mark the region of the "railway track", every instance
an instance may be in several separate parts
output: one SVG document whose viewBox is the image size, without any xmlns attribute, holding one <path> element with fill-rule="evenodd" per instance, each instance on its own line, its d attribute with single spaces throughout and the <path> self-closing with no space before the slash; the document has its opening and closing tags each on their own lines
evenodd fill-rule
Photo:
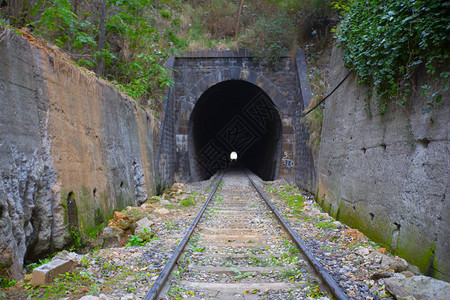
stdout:
<svg viewBox="0 0 450 300">
<path fill-rule="evenodd" d="M 144 299 L 176 299 L 180 294 L 189 295 L 190 299 L 207 299 L 211 298 L 224 299 L 305 299 L 309 296 L 332 295 L 336 299 L 348 299 L 344 293 L 316 260 L 286 223 L 250 176 L 240 170 L 230 170 L 221 176 L 199 213 L 151 289 Z"/>
</svg>

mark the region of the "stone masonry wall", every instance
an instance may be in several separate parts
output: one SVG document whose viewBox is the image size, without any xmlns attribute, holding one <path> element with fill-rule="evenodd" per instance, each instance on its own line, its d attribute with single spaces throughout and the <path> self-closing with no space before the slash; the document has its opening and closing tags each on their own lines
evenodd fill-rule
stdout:
<svg viewBox="0 0 450 300">
<path fill-rule="evenodd" d="M 207 89 L 218 83 L 229 80 L 241 80 L 254 84 L 267 93 L 277 108 L 282 122 L 282 133 L 281 152 L 278 175 L 293 183 L 295 182 L 305 189 L 313 190 L 315 185 L 314 168 L 311 151 L 307 145 L 308 136 L 304 127 L 299 121 L 299 116 L 304 108 L 304 101 L 309 101 L 311 94 L 307 81 L 307 75 L 303 51 L 298 51 L 296 61 L 289 57 L 283 57 L 277 64 L 274 69 L 265 64 L 258 61 L 247 51 L 242 50 L 237 52 L 229 51 L 220 52 L 214 51 L 196 51 L 188 52 L 182 57 L 176 58 L 173 62 L 175 85 L 170 89 L 166 105 L 165 116 L 161 131 L 161 141 L 156 159 L 156 163 L 160 180 L 168 182 L 198 180 L 191 172 L 190 164 L 195 163 L 189 155 L 189 124 L 191 113 L 195 106 L 196 102 Z"/>
<path fill-rule="evenodd" d="M 373 118 L 364 111 L 365 87 L 358 85 L 358 80 L 353 73 L 334 94 L 326 101 L 322 134 L 318 163 L 318 198 L 322 206 L 339 220 L 357 228 L 376 241 L 382 243 L 390 251 L 416 265 L 425 273 L 446 280 L 450 280 L 450 249 L 449 245 L 450 229 L 449 170 L 449 144 L 450 114 L 449 93 L 445 94 L 441 103 L 437 108 L 427 114 L 423 112 L 429 101 L 420 94 L 420 86 L 425 83 L 436 84 L 422 71 L 416 82 L 417 93 L 410 96 L 408 108 L 400 109 L 391 104 L 384 116 L 378 114 L 376 107 L 372 107 Z M 336 86 L 348 72 L 343 66 L 341 49 L 334 48 L 331 63 L 330 88 Z"/>
<path fill-rule="evenodd" d="M 153 136 L 156 130 L 155 121 L 144 111 L 137 107 L 134 102 L 94 75 L 73 65 L 61 53 L 46 46 L 29 36 L 25 38 L 9 32 L 0 42 L 0 245 L 0 270 L 13 278 L 20 278 L 24 259 L 36 257 L 61 248 L 69 242 L 68 222 L 77 228 L 83 236 L 95 235 L 115 210 L 138 204 L 154 193 L 153 146 Z"/>
</svg>

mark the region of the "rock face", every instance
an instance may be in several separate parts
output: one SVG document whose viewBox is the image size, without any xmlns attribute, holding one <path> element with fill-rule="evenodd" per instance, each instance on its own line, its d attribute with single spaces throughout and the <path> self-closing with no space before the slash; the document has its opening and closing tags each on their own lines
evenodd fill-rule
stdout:
<svg viewBox="0 0 450 300">
<path fill-rule="evenodd" d="M 20 279 L 24 259 L 33 258 L 61 248 L 69 242 L 68 224 L 85 235 L 98 230 L 112 215 L 113 210 L 141 203 L 154 191 L 153 151 L 153 136 L 158 130 L 153 118 L 136 106 L 132 100 L 120 93 L 109 84 L 70 63 L 59 51 L 43 44 L 30 36 L 21 37 L 0 27 L 0 32 L 6 33 L 0 41 L 0 240 L 0 274 Z"/>
<path fill-rule="evenodd" d="M 104 228 L 102 233 L 103 239 L 103 243 L 102 247 L 104 248 L 119 247 L 123 245 L 122 241 L 124 241 L 127 235 L 126 235 L 125 231 L 121 229 L 118 227 L 113 226 L 109 226 L 105 228 Z"/>
<path fill-rule="evenodd" d="M 449 90 L 443 96 L 442 103 L 428 113 L 424 113 L 430 100 L 421 95 L 419 87 L 426 83 L 434 90 L 440 89 L 435 81 L 425 75 L 425 70 L 418 70 L 417 90 L 408 100 L 409 105 L 407 109 L 401 110 L 394 105 L 390 105 L 385 115 L 380 115 L 376 107 L 371 104 L 372 118 L 365 111 L 366 88 L 358 85 L 358 80 L 353 73 L 326 102 L 318 164 L 318 190 L 317 195 L 322 206 L 340 221 L 359 229 L 375 241 L 380 242 L 391 252 L 418 266 L 425 273 L 441 279 L 450 280 L 450 252 L 449 239 L 450 233 L 449 172 L 449 143 L 450 113 Z M 337 47 L 333 50 L 331 66 L 330 88 L 334 88 L 349 72 L 343 66 L 341 50 Z"/>
<path fill-rule="evenodd" d="M 154 236 L 154 235 L 151 231 L 151 227 L 154 223 L 151 221 L 146 217 L 136 222 L 136 227 L 134 233 L 134 234 L 140 238 L 145 241 Z"/>
<path fill-rule="evenodd" d="M 439 299 L 448 299 L 450 291 L 450 283 L 424 276 L 415 276 L 407 278 L 401 275 L 398 275 L 384 280 L 387 288 L 398 300 L 416 300 Z"/>
</svg>

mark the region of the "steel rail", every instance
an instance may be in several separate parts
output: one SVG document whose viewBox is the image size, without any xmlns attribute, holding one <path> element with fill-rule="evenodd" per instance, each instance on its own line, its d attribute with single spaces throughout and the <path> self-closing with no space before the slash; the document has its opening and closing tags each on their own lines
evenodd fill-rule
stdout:
<svg viewBox="0 0 450 300">
<path fill-rule="evenodd" d="M 177 247 L 172 256 L 164 268 L 160 273 L 158 277 L 147 294 L 144 299 L 147 300 L 155 300 L 159 295 L 170 275 L 172 271 L 183 251 L 189 239 L 207 207 L 217 190 L 222 180 L 225 170 L 220 176 L 218 181 L 213 190 L 205 202 L 203 206 L 190 226 L 180 243 Z"/>
<path fill-rule="evenodd" d="M 307 248 L 297 235 L 283 218 L 275 207 L 256 184 L 250 177 L 246 170 L 245 173 L 252 184 L 255 188 L 279 221 L 283 228 L 284 228 L 298 248 L 300 249 L 320 279 L 324 282 L 326 286 L 332 294 L 337 300 L 347 300 L 348 298 L 342 290 L 337 284 L 331 276 L 324 268 L 320 263 Z"/>
</svg>

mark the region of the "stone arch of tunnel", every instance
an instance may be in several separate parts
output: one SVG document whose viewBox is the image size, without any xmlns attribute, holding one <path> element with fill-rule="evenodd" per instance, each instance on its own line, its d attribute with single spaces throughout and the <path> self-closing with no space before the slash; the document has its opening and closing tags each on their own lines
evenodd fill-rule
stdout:
<svg viewBox="0 0 450 300">
<path fill-rule="evenodd" d="M 230 161 L 229 155 L 233 151 L 237 151 L 239 164 L 248 168 L 264 180 L 273 180 L 277 177 L 281 159 L 282 124 L 278 108 L 264 90 L 255 84 L 242 80 L 227 80 L 218 83 L 207 89 L 198 99 L 190 116 L 188 130 L 188 140 L 190 168 L 191 174 L 200 179 L 207 179 L 218 171 L 227 167 Z"/>
<path fill-rule="evenodd" d="M 311 96 L 304 59 L 303 52 L 299 51 L 294 62 L 290 56 L 282 57 L 274 69 L 255 59 L 250 53 L 243 51 L 220 53 L 216 51 L 195 51 L 191 53 L 184 53 L 184 57 L 177 57 L 170 61 L 169 66 L 174 69 L 173 76 L 174 84 L 168 91 L 158 148 L 155 158 L 155 175 L 158 181 L 170 184 L 174 182 L 195 182 L 206 178 L 213 171 L 229 161 L 229 153 L 220 153 L 222 148 L 217 146 L 217 139 L 212 139 L 201 148 L 200 139 L 194 140 L 197 130 L 194 125 L 197 121 L 197 113 L 202 110 L 203 102 L 214 89 L 226 90 L 225 84 L 230 83 L 239 84 L 254 91 L 261 101 L 261 107 L 269 111 L 269 118 L 276 118 L 277 122 L 271 121 L 274 125 L 262 128 L 279 129 L 274 136 L 279 136 L 279 140 L 271 145 L 277 145 L 275 157 L 268 152 L 260 156 L 273 161 L 265 164 L 267 168 L 259 167 L 261 177 L 274 179 L 283 178 L 292 183 L 296 183 L 306 190 L 315 191 L 314 161 L 307 143 L 309 135 L 299 116 L 308 104 Z M 248 119 L 239 119 L 233 122 L 247 124 Z M 255 129 L 255 124 L 246 128 Z M 262 124 L 268 121 L 262 118 Z M 250 159 L 247 164 L 251 164 Z"/>
</svg>

